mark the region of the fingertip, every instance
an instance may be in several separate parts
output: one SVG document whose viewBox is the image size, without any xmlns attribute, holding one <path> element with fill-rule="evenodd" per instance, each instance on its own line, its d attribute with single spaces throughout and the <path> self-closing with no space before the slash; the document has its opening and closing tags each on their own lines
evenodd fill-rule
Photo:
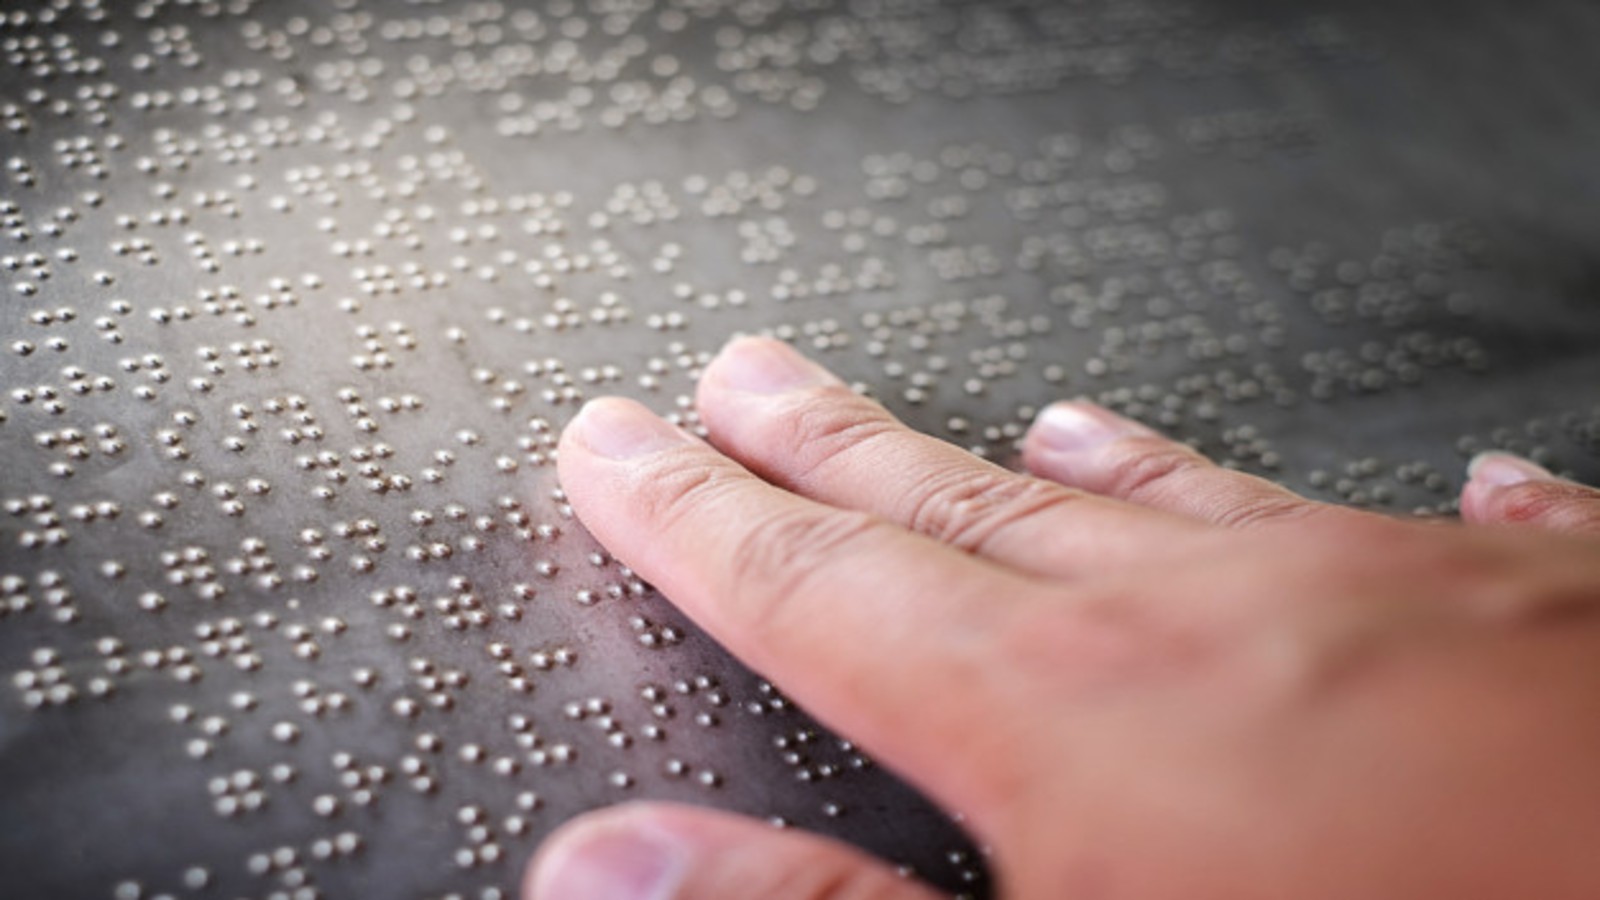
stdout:
<svg viewBox="0 0 1600 900">
<path fill-rule="evenodd" d="M 1460 503 L 1462 519 L 1470 524 L 1489 525 L 1535 526 L 1549 530 L 1577 535 L 1600 535 L 1600 490 L 1556 475 L 1544 468 L 1519 457 L 1498 452 L 1480 455 L 1469 466 L 1469 479 L 1462 489 Z"/>
<path fill-rule="evenodd" d="M 1529 483 L 1555 482 L 1559 480 L 1545 468 L 1521 457 L 1501 451 L 1489 451 L 1476 454 L 1467 465 L 1468 479 L 1460 493 L 1460 513 L 1463 520 L 1473 524 L 1488 524 L 1502 521 L 1507 518 L 1504 501 L 1506 497 L 1506 489 Z"/>
<path fill-rule="evenodd" d="M 600 397 L 587 402 L 580 411 L 567 425 L 558 444 L 558 458 L 570 456 L 573 449 L 615 461 L 624 461 L 651 453 L 692 442 L 692 437 L 655 414 L 638 402 L 623 397 Z"/>
<path fill-rule="evenodd" d="M 708 399 L 726 392 L 770 396 L 815 387 L 843 384 L 840 380 L 825 368 L 809 359 L 780 339 L 758 336 L 739 336 L 730 340 L 706 366 L 697 389 L 697 396 Z"/>
<path fill-rule="evenodd" d="M 775 900 L 846 896 L 930 900 L 932 894 L 917 883 L 900 877 L 884 864 L 849 845 L 797 830 L 781 830 L 758 820 L 716 810 L 669 803 L 635 803 L 588 813 L 557 829 L 539 849 L 524 873 L 522 900 L 726 900 L 759 897 Z"/>
<path fill-rule="evenodd" d="M 1490 451 L 1477 454 L 1469 463 L 1467 469 L 1469 482 L 1490 488 L 1515 485 L 1530 481 L 1555 481 L 1559 479 L 1547 469 L 1525 458 L 1501 451 Z"/>
<path fill-rule="evenodd" d="M 627 900 L 672 897 L 686 876 L 692 849 L 670 829 L 661 826 L 649 806 L 629 804 L 585 814 L 565 824 L 547 837 L 525 867 L 522 884 L 522 900 L 562 900 L 566 897 Z"/>
<path fill-rule="evenodd" d="M 1157 433 L 1137 421 L 1121 416 L 1085 398 L 1054 402 L 1040 411 L 1023 437 L 1021 457 L 1024 467 L 1034 475 L 1067 485 L 1091 488 L 1097 485 L 1117 455 L 1105 452 L 1124 439 L 1160 437 Z"/>
<path fill-rule="evenodd" d="M 1025 437 L 1025 446 L 1048 453 L 1072 453 L 1092 450 L 1126 437 L 1155 436 L 1155 432 L 1138 422 L 1124 417 L 1082 398 L 1052 403 L 1039 412 Z"/>
</svg>

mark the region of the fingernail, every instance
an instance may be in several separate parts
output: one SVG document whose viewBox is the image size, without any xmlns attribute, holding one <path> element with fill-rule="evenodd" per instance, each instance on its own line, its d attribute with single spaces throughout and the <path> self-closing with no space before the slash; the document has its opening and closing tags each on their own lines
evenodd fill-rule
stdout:
<svg viewBox="0 0 1600 900">
<path fill-rule="evenodd" d="M 714 369 L 716 378 L 736 390 L 759 394 L 776 394 L 808 387 L 843 383 L 825 369 L 809 360 L 780 340 L 746 337 L 736 339 L 727 344 L 712 363 L 708 371 Z"/>
<path fill-rule="evenodd" d="M 690 442 L 690 437 L 636 403 L 618 398 L 601 398 L 589 402 L 567 426 L 567 430 L 588 449 L 601 456 L 615 460 L 625 460 Z"/>
<path fill-rule="evenodd" d="M 673 896 L 686 868 L 687 854 L 669 836 L 653 830 L 624 827 L 606 827 L 589 834 L 568 839 L 575 845 L 561 848 L 542 864 L 533 881 L 535 900 L 667 900 Z"/>
<path fill-rule="evenodd" d="M 1492 486 L 1507 486 L 1530 481 L 1547 481 L 1556 480 L 1556 476 L 1544 467 L 1523 458 L 1507 453 L 1492 451 L 1478 454 L 1470 462 L 1467 469 L 1469 480 Z"/>
<path fill-rule="evenodd" d="M 1088 450 L 1124 437 L 1153 435 L 1152 431 L 1140 424 L 1085 401 L 1066 401 L 1050 405 L 1039 414 L 1030 430 L 1030 436 L 1034 436 L 1048 449 L 1061 452 Z"/>
</svg>

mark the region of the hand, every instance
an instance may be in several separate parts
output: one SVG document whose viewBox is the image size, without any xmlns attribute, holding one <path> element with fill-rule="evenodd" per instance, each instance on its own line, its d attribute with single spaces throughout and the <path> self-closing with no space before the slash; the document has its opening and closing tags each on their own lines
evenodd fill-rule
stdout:
<svg viewBox="0 0 1600 900">
<path fill-rule="evenodd" d="M 1048 407 L 1025 437 L 1023 476 L 913 431 L 780 342 L 742 338 L 707 366 L 696 401 L 714 448 L 623 399 L 594 400 L 568 427 L 559 446 L 559 474 L 577 514 L 597 538 L 754 669 L 967 822 L 992 853 L 1001 895 L 1016 898 L 1219 898 L 1596 898 L 1600 886 L 1600 495 L 1508 455 L 1479 457 L 1461 501 L 1468 526 L 1410 523 L 1309 501 L 1271 483 L 1221 468 L 1138 424 L 1081 401 Z M 841 843 L 702 809 L 637 803 L 592 813 L 563 826 L 529 865 L 530 898 L 923 898 L 933 893 Z"/>
</svg>

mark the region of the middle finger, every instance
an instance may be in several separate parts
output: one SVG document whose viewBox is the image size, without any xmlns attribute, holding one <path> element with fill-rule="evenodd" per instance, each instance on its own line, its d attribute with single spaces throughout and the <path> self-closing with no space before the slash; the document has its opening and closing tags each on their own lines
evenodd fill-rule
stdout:
<svg viewBox="0 0 1600 900">
<path fill-rule="evenodd" d="M 1149 561 L 1153 550 L 1205 531 L 1202 524 L 1006 470 L 946 442 L 911 430 L 877 404 L 850 391 L 844 383 L 779 340 L 744 337 L 731 342 L 705 369 L 697 393 L 698 411 L 715 445 L 770 482 L 823 503 L 872 513 L 966 551 L 1035 574 L 1067 578 Z"/>
</svg>

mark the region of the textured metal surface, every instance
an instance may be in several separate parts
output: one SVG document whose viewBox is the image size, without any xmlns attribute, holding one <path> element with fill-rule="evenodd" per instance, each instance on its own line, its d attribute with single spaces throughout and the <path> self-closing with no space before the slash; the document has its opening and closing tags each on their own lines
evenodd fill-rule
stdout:
<svg viewBox="0 0 1600 900">
<path fill-rule="evenodd" d="M 1588 2 L 1319 5 L 1157 0 L 955 3 L 878 0 L 627 0 L 537 3 L 111 1 L 0 5 L 0 455 L 0 861 L 7 897 L 505 897 L 538 837 L 579 811 L 631 798 L 672 798 L 745 811 L 854 840 L 953 891 L 985 892 L 981 858 L 947 818 L 783 700 L 596 547 L 562 504 L 549 451 L 584 396 L 630 393 L 691 427 L 696 368 L 732 333 L 767 330 L 794 341 L 923 429 L 1003 460 L 1039 404 L 1084 393 L 1315 496 L 1407 512 L 1449 513 L 1467 454 L 1506 446 L 1588 479 L 1600 474 L 1595 85 L 1600 16 Z"/>
</svg>

